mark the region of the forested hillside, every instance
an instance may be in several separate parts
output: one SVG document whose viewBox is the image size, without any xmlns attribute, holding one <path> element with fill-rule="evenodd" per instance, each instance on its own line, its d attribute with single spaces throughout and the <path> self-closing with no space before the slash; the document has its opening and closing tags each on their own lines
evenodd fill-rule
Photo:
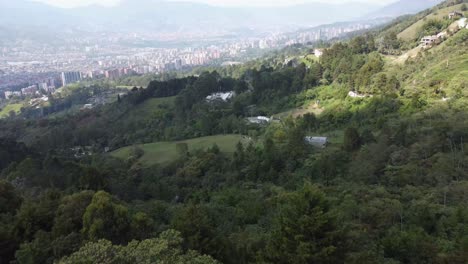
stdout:
<svg viewBox="0 0 468 264">
<path fill-rule="evenodd" d="M 266 60 L 204 72 L 199 75 L 151 82 L 146 88 L 134 88 L 123 95 L 116 95 L 114 102 L 92 109 L 55 113 L 38 118 L 26 112 L 0 121 L 0 263 L 341 263 L 435 263 L 466 264 L 468 258 L 468 28 L 451 26 L 460 19 L 445 16 L 420 23 L 426 17 L 451 7 L 466 13 L 466 1 L 445 1 L 437 7 L 414 16 L 401 18 L 386 27 L 340 42 L 323 44 L 323 55 L 317 59 L 308 47 L 297 47 L 293 54 L 276 54 Z M 419 37 L 431 30 L 447 32 L 446 37 L 426 48 L 410 53 L 419 43 Z M 398 37 L 409 28 L 415 29 L 417 38 Z M 232 98 L 210 100 L 218 94 L 230 93 Z M 316 142 L 326 137 L 326 144 Z"/>
</svg>

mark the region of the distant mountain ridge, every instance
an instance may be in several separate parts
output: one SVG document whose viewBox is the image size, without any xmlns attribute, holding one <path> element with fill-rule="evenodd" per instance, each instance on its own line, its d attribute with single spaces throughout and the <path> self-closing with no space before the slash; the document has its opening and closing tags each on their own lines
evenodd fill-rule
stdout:
<svg viewBox="0 0 468 264">
<path fill-rule="evenodd" d="M 369 13 L 365 18 L 389 17 L 397 17 L 402 15 L 413 14 L 417 13 L 424 10 L 432 7 L 444 1 L 445 0 L 399 0 L 384 7 L 376 11 Z"/>
<path fill-rule="evenodd" d="M 167 28 L 172 31 L 177 30 L 189 30 L 202 28 L 206 30 L 229 30 L 235 28 L 247 27 L 259 30 L 267 30 L 300 26 L 313 26 L 326 23 L 356 19 L 378 8 L 378 5 L 368 4 L 359 2 L 339 4 L 323 3 L 312 3 L 283 7 L 255 7 L 251 8 L 235 7 L 221 7 L 189 2 L 173 2 L 158 0 L 127 0 L 116 6 L 112 7 L 91 6 L 78 8 L 66 9 L 58 8 L 37 2 L 33 2 L 25 0 L 0 0 L 0 24 L 5 25 L 28 25 L 53 27 L 72 26 L 86 27 L 95 30 L 119 28 L 121 30 L 145 30 L 156 31 Z"/>
<path fill-rule="evenodd" d="M 4 29 L 0 31 L 0 35 L 7 35 L 5 29 L 16 33 L 8 36 L 12 38 L 21 39 L 32 35 L 59 40 L 63 36 L 80 32 L 87 32 L 118 31 L 122 33 L 136 33 L 140 32 L 151 33 L 214 33 L 227 35 L 238 34 L 260 34 L 266 32 L 293 31 L 325 24 L 348 21 L 354 21 L 386 17 L 394 17 L 410 13 L 415 13 L 441 2 L 441 0 L 401 0 L 384 7 L 360 2 L 349 2 L 340 4 L 324 3 L 308 3 L 283 7 L 222 7 L 190 2 L 175 2 L 164 0 L 124 0 L 119 5 L 111 7 L 91 6 L 67 9 L 60 8 L 29 0 L 0 0 L 0 24 Z"/>
</svg>

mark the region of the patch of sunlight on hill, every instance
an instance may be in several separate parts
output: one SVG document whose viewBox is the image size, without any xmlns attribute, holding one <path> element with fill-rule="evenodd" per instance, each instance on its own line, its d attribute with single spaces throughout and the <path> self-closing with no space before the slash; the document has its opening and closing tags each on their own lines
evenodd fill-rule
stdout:
<svg viewBox="0 0 468 264">
<path fill-rule="evenodd" d="M 468 51 L 466 47 L 458 46 L 448 46 L 436 52 L 426 54 L 427 58 L 422 62 L 423 67 L 420 67 L 406 82 L 405 88 L 406 87 L 415 92 L 425 93 L 433 97 L 436 90 L 443 94 L 439 96 L 451 98 L 463 96 L 462 97 L 468 96 L 466 91 L 468 88 Z"/>
<path fill-rule="evenodd" d="M 0 114 L 0 118 L 4 118 L 9 116 L 10 112 L 12 112 L 12 111 L 16 114 L 20 113 L 21 109 L 23 106 L 23 104 L 7 104 L 2 110 L 1 108 Z"/>
<path fill-rule="evenodd" d="M 457 5 L 441 9 L 434 12 L 413 24 L 397 35 L 399 36 L 397 37 L 405 41 L 411 41 L 416 39 L 419 31 L 426 21 L 428 21 L 432 19 L 440 20 L 447 16 L 451 12 L 457 10 L 458 12 L 461 8 L 462 4 Z"/>
<path fill-rule="evenodd" d="M 146 100 L 141 104 L 135 107 L 136 108 L 132 111 L 148 114 L 150 113 L 159 107 L 163 106 L 164 105 L 170 106 L 174 105 L 176 96 L 173 97 L 157 98 L 153 98 Z"/>
<path fill-rule="evenodd" d="M 183 141 L 173 142 L 159 142 L 140 145 L 136 145 L 144 151 L 144 155 L 138 160 L 145 166 L 151 166 L 157 164 L 162 164 L 174 161 L 177 157 L 176 147 L 177 143 L 187 143 L 190 151 L 209 148 L 216 144 L 222 152 L 229 153 L 234 153 L 238 142 L 248 143 L 249 140 L 245 137 L 240 135 L 220 135 L 216 136 L 213 136 L 197 138 Z M 133 146 L 129 146 L 117 150 L 111 153 L 112 156 L 124 160 L 128 159 L 132 154 L 132 150 Z"/>
</svg>

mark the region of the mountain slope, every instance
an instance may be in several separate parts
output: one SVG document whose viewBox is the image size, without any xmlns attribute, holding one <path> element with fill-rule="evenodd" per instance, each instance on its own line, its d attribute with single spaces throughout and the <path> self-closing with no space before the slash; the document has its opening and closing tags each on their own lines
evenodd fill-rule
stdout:
<svg viewBox="0 0 468 264">
<path fill-rule="evenodd" d="M 286 28 L 300 26 L 309 26 L 340 21 L 344 21 L 357 18 L 379 7 L 375 5 L 357 2 L 352 2 L 341 4 L 320 3 L 306 4 L 284 7 L 268 7 L 245 8 L 220 7 L 194 3 L 151 0 L 131 1 L 127 0 L 116 6 L 112 7 L 93 6 L 69 9 L 62 9 L 35 2 L 20 0 L 11 1 L 5 0 L 0 0 L 0 21 L 2 25 L 20 25 L 57 27 L 72 26 L 96 30 L 111 29 L 138 31 L 146 30 L 152 32 L 164 30 L 188 30 L 221 31 L 245 27 L 265 30 L 266 29 Z"/>
<path fill-rule="evenodd" d="M 393 3 L 367 15 L 368 18 L 385 17 L 396 17 L 407 14 L 414 14 L 419 12 L 423 10 L 434 6 L 443 1 L 444 0 L 400 0 L 394 3 Z"/>
<path fill-rule="evenodd" d="M 417 36 L 418 31 L 419 31 L 424 24 L 426 22 L 430 20 L 441 20 L 445 17 L 448 16 L 449 13 L 453 11 L 459 11 L 462 5 L 463 4 L 458 4 L 460 5 L 456 5 L 440 9 L 424 17 L 413 24 L 400 33 L 398 35 L 399 38 L 405 41 L 409 41 L 415 39 Z"/>
<path fill-rule="evenodd" d="M 5 26 L 47 26 L 53 28 L 60 26 L 75 24 L 74 17 L 68 14 L 61 9 L 37 2 L 35 2 L 20 0 L 11 1 L 7 0 L 0 0 L 0 25 Z"/>
</svg>

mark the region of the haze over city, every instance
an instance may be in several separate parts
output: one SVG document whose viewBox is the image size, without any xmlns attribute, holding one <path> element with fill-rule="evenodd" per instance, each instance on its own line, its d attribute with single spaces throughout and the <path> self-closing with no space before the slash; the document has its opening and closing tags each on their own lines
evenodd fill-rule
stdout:
<svg viewBox="0 0 468 264">
<path fill-rule="evenodd" d="M 0 264 L 396 264 L 468 264 L 468 0 L 0 0 Z"/>
<path fill-rule="evenodd" d="M 272 50 L 297 44 L 312 43 L 341 38 L 353 32 L 366 30 L 390 21 L 392 17 L 418 11 L 438 1 L 435 0 L 401 1 L 383 1 L 363 0 L 358 2 L 344 1 L 266 1 L 262 0 L 244 1 L 216 1 L 204 0 L 182 1 L 146 0 L 91 0 L 87 1 L 59 0 L 14 1 L 0 0 L 0 65 L 1 77 L 0 88 L 5 89 L 37 86 L 58 88 L 68 82 L 62 77 L 65 72 L 83 79 L 116 78 L 126 75 L 170 72 L 211 65 L 238 64 L 256 58 Z"/>
<path fill-rule="evenodd" d="M 166 1 L 179 2 L 188 2 L 201 3 L 208 4 L 216 6 L 287 6 L 308 3 L 317 3 L 324 2 L 326 1 L 320 0 L 277 0 L 273 1 L 269 0 L 254 0 L 250 1 L 246 0 L 184 0 L 186 1 L 178 0 L 168 0 Z M 42 2 L 61 7 L 65 7 L 67 8 L 81 6 L 96 5 L 109 6 L 113 6 L 117 5 L 124 0 L 36 0 L 34 1 Z M 398 0 L 358 0 L 354 1 L 348 0 L 330 0 L 325 2 L 333 3 L 360 2 L 364 2 L 371 3 L 379 5 L 384 5 L 392 2 L 396 2 Z"/>
</svg>

